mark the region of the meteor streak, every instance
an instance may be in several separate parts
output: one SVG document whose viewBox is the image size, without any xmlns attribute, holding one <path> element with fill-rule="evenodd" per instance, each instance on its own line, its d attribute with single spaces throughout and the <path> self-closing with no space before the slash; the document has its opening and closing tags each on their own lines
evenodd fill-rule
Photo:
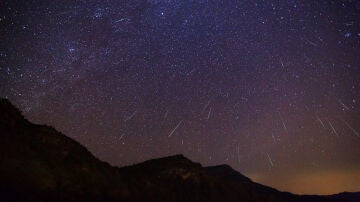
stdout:
<svg viewBox="0 0 360 202">
<path fill-rule="evenodd" d="M 268 153 L 266 153 L 267 157 L 268 160 L 272 167 L 274 166 L 274 165 L 271 158 L 270 157 Z"/>
<path fill-rule="evenodd" d="M 341 119 L 353 132 L 356 136 L 360 137 L 359 133 L 349 124 L 343 119 Z"/>
<path fill-rule="evenodd" d="M 177 125 L 171 132 L 168 136 L 169 137 L 173 136 L 172 135 L 177 129 L 181 124 L 183 121 L 182 119 Z"/>
</svg>

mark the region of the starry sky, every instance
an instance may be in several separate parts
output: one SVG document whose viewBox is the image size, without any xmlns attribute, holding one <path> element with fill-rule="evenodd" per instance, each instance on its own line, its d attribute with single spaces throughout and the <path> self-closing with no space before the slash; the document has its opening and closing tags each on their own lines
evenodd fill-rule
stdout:
<svg viewBox="0 0 360 202">
<path fill-rule="evenodd" d="M 316 1 L 300 0 L 265 0 L 261 1 L 243 0 L 131 0 L 0 0 L 0 96 L 7 98 L 21 109 L 26 118 L 36 123 L 50 125 L 84 145 L 99 158 L 117 166 L 129 165 L 149 159 L 181 153 L 193 160 L 206 165 L 227 164 L 256 181 L 286 191 L 304 194 L 331 194 L 343 191 L 360 191 L 360 0 L 320 0 Z"/>
</svg>

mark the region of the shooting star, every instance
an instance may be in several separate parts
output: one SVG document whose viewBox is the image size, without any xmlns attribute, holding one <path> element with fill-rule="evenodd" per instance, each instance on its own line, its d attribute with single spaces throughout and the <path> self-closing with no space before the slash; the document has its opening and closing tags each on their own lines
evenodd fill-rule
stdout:
<svg viewBox="0 0 360 202">
<path fill-rule="evenodd" d="M 187 76 L 189 76 L 199 69 L 200 68 L 196 68 L 192 69 L 189 73 L 188 71 Z"/>
<path fill-rule="evenodd" d="M 211 102 L 211 100 L 209 100 L 205 106 L 203 108 L 201 113 L 203 113 L 210 104 Z"/>
<path fill-rule="evenodd" d="M 339 136 L 332 123 L 328 120 L 328 122 L 333 132 L 333 134 L 334 132 L 337 137 L 339 137 Z"/>
<path fill-rule="evenodd" d="M 343 119 L 341 119 L 353 132 L 356 136 L 360 137 L 359 133 L 348 123 Z"/>
<path fill-rule="evenodd" d="M 319 35 L 318 38 L 322 43 L 323 41 L 323 40 Z"/>
<path fill-rule="evenodd" d="M 286 133 L 288 133 L 288 130 L 282 117 L 281 113 L 279 112 L 280 117 L 282 122 L 283 127 Z"/>
<path fill-rule="evenodd" d="M 340 100 L 338 100 L 339 104 L 341 104 L 346 110 L 350 111 L 350 109 Z"/>
<path fill-rule="evenodd" d="M 307 63 L 311 61 L 311 60 L 304 52 L 305 63 Z"/>
<path fill-rule="evenodd" d="M 168 115 L 168 109 L 165 113 L 163 119 L 164 117 L 164 121 L 167 117 Z"/>
<path fill-rule="evenodd" d="M 351 26 L 355 23 L 353 22 L 352 22 L 343 23 L 347 26 Z"/>
<path fill-rule="evenodd" d="M 283 68 L 285 68 L 285 66 L 283 62 L 282 58 L 280 58 L 280 61 Z"/>
<path fill-rule="evenodd" d="M 317 46 L 317 44 L 311 41 L 306 37 L 302 38 L 305 39 L 303 40 L 314 46 Z"/>
<path fill-rule="evenodd" d="M 124 137 L 125 133 L 124 133 L 120 136 L 119 140 L 120 140 Z"/>
<path fill-rule="evenodd" d="M 275 144 L 276 142 L 276 141 L 275 137 L 273 133 L 270 134 L 272 134 L 272 138 L 274 142 Z"/>
<path fill-rule="evenodd" d="M 210 107 L 210 109 L 208 113 L 207 119 L 209 120 L 212 110 L 212 107 Z"/>
<path fill-rule="evenodd" d="M 123 18 L 113 21 L 116 23 L 124 21 L 126 21 L 126 22 L 130 20 L 127 18 Z"/>
<path fill-rule="evenodd" d="M 274 165 L 271 158 L 270 157 L 268 153 L 266 153 L 267 157 L 268 160 L 272 167 L 274 166 Z"/>
<path fill-rule="evenodd" d="M 171 132 L 168 136 L 169 137 L 173 136 L 172 135 L 177 129 L 181 124 L 183 121 L 182 119 L 177 125 Z"/>
<path fill-rule="evenodd" d="M 237 158 L 239 164 L 240 162 L 240 152 L 239 145 L 237 145 Z"/>
<path fill-rule="evenodd" d="M 316 117 L 319 122 L 320 122 L 324 129 L 326 129 L 326 128 L 323 122 L 317 114 L 315 114 Z"/>
<path fill-rule="evenodd" d="M 137 111 L 136 109 L 133 113 L 124 120 L 126 122 L 130 120 L 134 117 L 137 112 Z"/>
</svg>

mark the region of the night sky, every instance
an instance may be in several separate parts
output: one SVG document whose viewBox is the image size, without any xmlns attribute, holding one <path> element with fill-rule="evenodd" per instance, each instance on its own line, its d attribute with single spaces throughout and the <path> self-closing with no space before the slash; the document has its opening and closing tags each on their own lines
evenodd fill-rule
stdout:
<svg viewBox="0 0 360 202">
<path fill-rule="evenodd" d="M 297 193 L 320 194 L 330 194 L 345 191 L 360 191 L 360 1 L 352 0 L 335 1 L 327 0 L 257 1 L 159 0 L 0 0 L 0 96 L 7 98 L 21 109 L 26 118 L 36 123 L 50 125 L 84 145 L 99 158 L 117 166 L 129 165 L 150 159 L 181 153 L 187 157 L 204 165 L 228 164 L 253 180 L 283 190 Z"/>
</svg>

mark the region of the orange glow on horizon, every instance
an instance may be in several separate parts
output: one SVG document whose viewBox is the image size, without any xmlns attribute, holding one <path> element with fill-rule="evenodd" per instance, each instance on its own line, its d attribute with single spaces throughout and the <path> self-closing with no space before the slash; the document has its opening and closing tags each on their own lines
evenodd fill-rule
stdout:
<svg viewBox="0 0 360 202">
<path fill-rule="evenodd" d="M 279 175 L 267 176 L 260 174 L 247 174 L 253 181 L 269 186 L 273 187 L 281 191 L 286 191 L 297 194 L 322 195 L 329 195 L 338 193 L 343 192 L 356 192 L 360 190 L 360 169 L 351 171 L 347 170 L 333 170 L 311 171 L 299 173 L 291 175 L 286 173 L 279 178 Z"/>
</svg>

